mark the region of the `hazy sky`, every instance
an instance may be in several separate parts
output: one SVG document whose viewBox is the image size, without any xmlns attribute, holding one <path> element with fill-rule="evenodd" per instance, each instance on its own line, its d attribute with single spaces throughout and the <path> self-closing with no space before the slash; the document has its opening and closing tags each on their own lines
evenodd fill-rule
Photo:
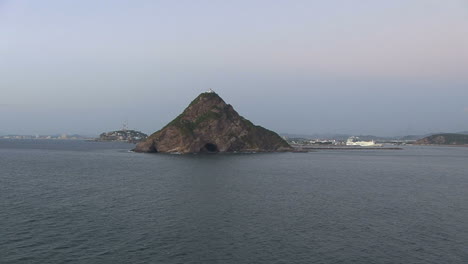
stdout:
<svg viewBox="0 0 468 264">
<path fill-rule="evenodd" d="M 256 123 L 278 132 L 307 134 L 318 133 L 340 133 L 394 135 L 468 130 L 468 0 L 386 0 L 328 1 L 298 0 L 174 1 L 96 1 L 0 0 L 0 134 L 16 133 L 21 134 L 74 133 L 95 134 L 120 128 L 125 119 L 130 127 L 148 133 L 156 131 L 180 113 L 200 92 L 212 88 L 242 115 Z"/>
</svg>

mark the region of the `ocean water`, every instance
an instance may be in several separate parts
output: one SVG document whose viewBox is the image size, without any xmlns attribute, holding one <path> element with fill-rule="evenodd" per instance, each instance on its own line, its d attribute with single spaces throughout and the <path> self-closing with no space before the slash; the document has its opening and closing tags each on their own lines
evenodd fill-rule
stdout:
<svg viewBox="0 0 468 264">
<path fill-rule="evenodd" d="M 402 150 L 326 150 L 308 153 L 188 155 L 142 154 L 129 152 L 133 145 L 122 143 L 108 143 L 73 141 L 0 140 L 0 263 L 439 263 L 468 263 L 468 147 L 406 147 Z"/>
</svg>

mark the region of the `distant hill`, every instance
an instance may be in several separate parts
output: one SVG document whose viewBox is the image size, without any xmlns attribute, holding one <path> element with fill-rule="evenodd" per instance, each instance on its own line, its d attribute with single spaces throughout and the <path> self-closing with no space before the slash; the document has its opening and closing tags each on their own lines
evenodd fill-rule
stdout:
<svg viewBox="0 0 468 264">
<path fill-rule="evenodd" d="M 101 141 L 118 141 L 135 142 L 139 142 L 146 139 L 147 135 L 139 131 L 131 130 L 116 130 L 118 131 L 113 131 L 100 134 L 99 138 L 96 140 Z"/>
<path fill-rule="evenodd" d="M 466 134 L 445 133 L 443 134 L 435 134 L 421 139 L 416 141 L 415 144 L 426 145 L 468 145 L 468 135 Z"/>
</svg>

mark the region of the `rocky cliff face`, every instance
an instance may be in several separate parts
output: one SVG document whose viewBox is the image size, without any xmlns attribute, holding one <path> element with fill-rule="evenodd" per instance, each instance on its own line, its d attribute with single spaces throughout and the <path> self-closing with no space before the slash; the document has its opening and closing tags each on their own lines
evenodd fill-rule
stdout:
<svg viewBox="0 0 468 264">
<path fill-rule="evenodd" d="M 450 134 L 446 133 L 448 134 L 438 134 L 432 135 L 416 141 L 415 144 L 426 145 L 432 145 L 430 144 L 439 145 L 464 145 L 468 144 L 468 135 L 460 134 Z"/>
<path fill-rule="evenodd" d="M 195 153 L 204 152 L 208 153 L 225 152 L 265 152 L 288 151 L 292 150 L 288 143 L 277 134 L 260 126 L 256 126 L 246 119 L 242 117 L 234 110 L 232 106 L 225 103 L 222 98 L 215 93 L 202 93 L 176 118 L 168 124 L 162 129 L 149 136 L 147 140 L 142 142 L 137 145 L 134 151 L 139 152 L 188 153 Z"/>
</svg>

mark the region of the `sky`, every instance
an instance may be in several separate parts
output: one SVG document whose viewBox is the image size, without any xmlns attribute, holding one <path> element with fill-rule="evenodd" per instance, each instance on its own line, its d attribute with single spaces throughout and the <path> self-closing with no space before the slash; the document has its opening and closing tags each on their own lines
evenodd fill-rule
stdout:
<svg viewBox="0 0 468 264">
<path fill-rule="evenodd" d="M 355 1 L 335 0 L 325 1 L 303 0 L 245 0 L 227 1 L 151 0 L 129 1 L 0 0 L 0 134 L 81 134 L 94 135 L 117 129 L 127 120 L 130 128 L 152 133 L 177 116 L 198 94 L 212 88 L 242 115 L 253 122 L 280 133 L 303 134 L 327 133 L 336 134 L 371 134 L 385 136 L 447 132 L 468 131 L 468 0 L 363 0 Z"/>
</svg>

